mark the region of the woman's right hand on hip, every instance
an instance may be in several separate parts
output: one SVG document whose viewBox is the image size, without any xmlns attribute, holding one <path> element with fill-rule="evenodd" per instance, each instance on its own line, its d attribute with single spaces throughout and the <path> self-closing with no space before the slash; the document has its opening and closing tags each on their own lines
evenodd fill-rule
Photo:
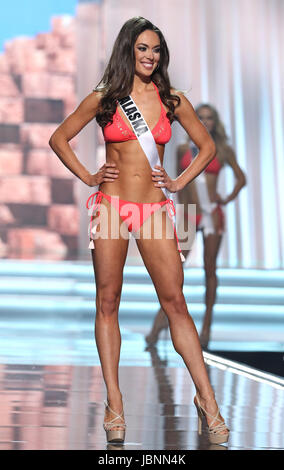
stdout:
<svg viewBox="0 0 284 470">
<path fill-rule="evenodd" d="M 100 184 L 104 182 L 111 182 L 115 181 L 118 177 L 119 175 L 119 171 L 116 167 L 116 163 L 105 163 L 98 171 L 97 173 L 93 174 L 90 175 L 88 183 L 89 186 L 95 186 Z"/>
</svg>

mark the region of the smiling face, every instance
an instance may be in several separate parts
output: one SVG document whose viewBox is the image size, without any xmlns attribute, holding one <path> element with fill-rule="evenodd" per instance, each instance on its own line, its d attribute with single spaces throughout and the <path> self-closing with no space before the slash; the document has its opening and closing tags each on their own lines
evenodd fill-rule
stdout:
<svg viewBox="0 0 284 470">
<path fill-rule="evenodd" d="M 135 72 L 142 75 L 147 76 L 151 76 L 154 71 L 157 67 L 160 59 L 160 40 L 158 34 L 150 30 L 146 30 L 138 36 L 134 45 L 135 61 Z"/>
<path fill-rule="evenodd" d="M 199 109 L 197 114 L 198 114 L 199 119 L 200 119 L 207 129 L 209 133 L 212 133 L 214 129 L 215 125 L 214 117 L 212 112 L 210 109 L 210 108 L 204 106 Z"/>
</svg>

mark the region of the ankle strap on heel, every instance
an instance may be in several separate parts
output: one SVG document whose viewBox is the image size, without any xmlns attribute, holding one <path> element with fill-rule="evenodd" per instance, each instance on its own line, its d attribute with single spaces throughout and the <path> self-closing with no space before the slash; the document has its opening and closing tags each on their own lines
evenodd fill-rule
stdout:
<svg viewBox="0 0 284 470">
<path fill-rule="evenodd" d="M 105 407 L 109 409 L 115 416 L 116 417 L 111 420 L 106 422 L 104 422 L 104 426 L 107 427 L 114 427 L 114 426 L 126 428 L 126 426 L 125 422 L 123 423 L 118 423 L 114 424 L 114 420 L 115 421 L 118 419 L 123 419 L 124 421 L 124 417 L 122 416 L 123 412 L 123 409 L 121 413 L 121 414 L 116 413 L 115 411 L 111 409 L 107 401 L 105 399 L 104 402 Z"/>
<path fill-rule="evenodd" d="M 218 407 L 216 415 L 214 416 L 207 412 L 201 405 L 197 396 L 195 396 L 198 408 L 202 411 L 203 415 L 212 418 L 212 420 L 208 426 L 208 432 L 214 434 L 218 434 L 222 432 L 223 431 L 227 430 L 229 431 L 225 423 L 225 421 L 223 421 L 219 418 L 218 417 L 220 413 L 219 407 Z M 216 421 L 220 423 L 213 426 Z"/>
</svg>

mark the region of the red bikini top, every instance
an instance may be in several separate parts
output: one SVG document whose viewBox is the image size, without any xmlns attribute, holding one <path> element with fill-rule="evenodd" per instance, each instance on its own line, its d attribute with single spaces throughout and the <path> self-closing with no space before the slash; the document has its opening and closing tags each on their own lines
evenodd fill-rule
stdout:
<svg viewBox="0 0 284 470">
<path fill-rule="evenodd" d="M 222 167 L 217 157 L 215 156 L 207 166 L 204 171 L 206 172 L 204 173 L 218 174 Z M 180 162 L 180 166 L 183 170 L 187 168 L 193 159 L 192 154 L 189 149 L 183 156 Z"/>
<path fill-rule="evenodd" d="M 103 129 L 103 133 L 105 142 L 121 142 L 138 139 L 133 131 L 125 122 L 122 118 L 118 111 L 118 106 L 113 116 L 113 123 L 109 122 Z M 170 140 L 171 136 L 171 127 L 169 119 L 166 115 L 166 111 L 162 104 L 162 103 L 157 86 L 152 82 L 157 92 L 161 106 L 161 110 L 159 119 L 157 123 L 151 131 L 155 140 L 156 144 L 166 144 Z"/>
</svg>

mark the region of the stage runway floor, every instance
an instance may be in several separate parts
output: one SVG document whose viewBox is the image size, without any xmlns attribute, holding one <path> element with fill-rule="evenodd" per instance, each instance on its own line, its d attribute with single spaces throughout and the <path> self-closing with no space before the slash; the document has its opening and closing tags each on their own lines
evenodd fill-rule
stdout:
<svg viewBox="0 0 284 470">
<path fill-rule="evenodd" d="M 95 287 L 91 263 L 4 260 L 0 265 L 0 450 L 108 450 L 103 428 L 105 388 L 94 338 Z M 220 289 L 215 311 L 210 353 L 204 352 L 210 378 L 222 413 L 231 431 L 228 445 L 214 446 L 217 450 L 284 449 L 284 379 L 234 362 L 217 355 L 217 351 L 252 350 L 283 352 L 283 287 L 284 277 L 282 271 L 234 270 L 220 270 Z M 162 332 L 157 348 L 147 349 L 144 336 L 149 330 L 159 305 L 151 280 L 144 267 L 128 266 L 124 272 L 124 291 L 119 313 L 122 342 L 120 361 L 120 386 L 123 396 L 127 428 L 124 450 L 186 450 L 213 449 L 205 437 L 198 437 L 197 428 L 198 420 L 193 400 L 195 389 L 182 359 L 174 349 L 168 333 Z M 204 309 L 203 300 L 204 289 L 201 269 L 187 269 L 185 273 L 185 295 L 193 318 L 199 328 Z"/>
<path fill-rule="evenodd" d="M 0 423 L 0 450 L 104 450 L 108 449 L 143 450 L 232 450 L 267 450 L 284 448 L 284 379 L 263 373 L 205 352 L 204 354 L 213 387 L 222 413 L 231 431 L 228 445 L 211 446 L 205 436 L 199 437 L 197 431 L 197 416 L 193 401 L 195 390 L 190 377 L 182 361 L 169 343 L 160 341 L 157 348 L 146 349 L 142 339 L 137 343 L 133 354 L 133 344 L 128 345 L 125 337 L 120 369 L 120 385 L 123 395 L 127 427 L 126 440 L 123 446 L 107 445 L 103 428 L 105 389 L 100 366 L 97 361 L 93 366 L 67 363 L 62 365 L 58 356 L 58 363 L 48 364 L 38 361 L 22 364 L 12 361 L 0 365 Z"/>
</svg>

